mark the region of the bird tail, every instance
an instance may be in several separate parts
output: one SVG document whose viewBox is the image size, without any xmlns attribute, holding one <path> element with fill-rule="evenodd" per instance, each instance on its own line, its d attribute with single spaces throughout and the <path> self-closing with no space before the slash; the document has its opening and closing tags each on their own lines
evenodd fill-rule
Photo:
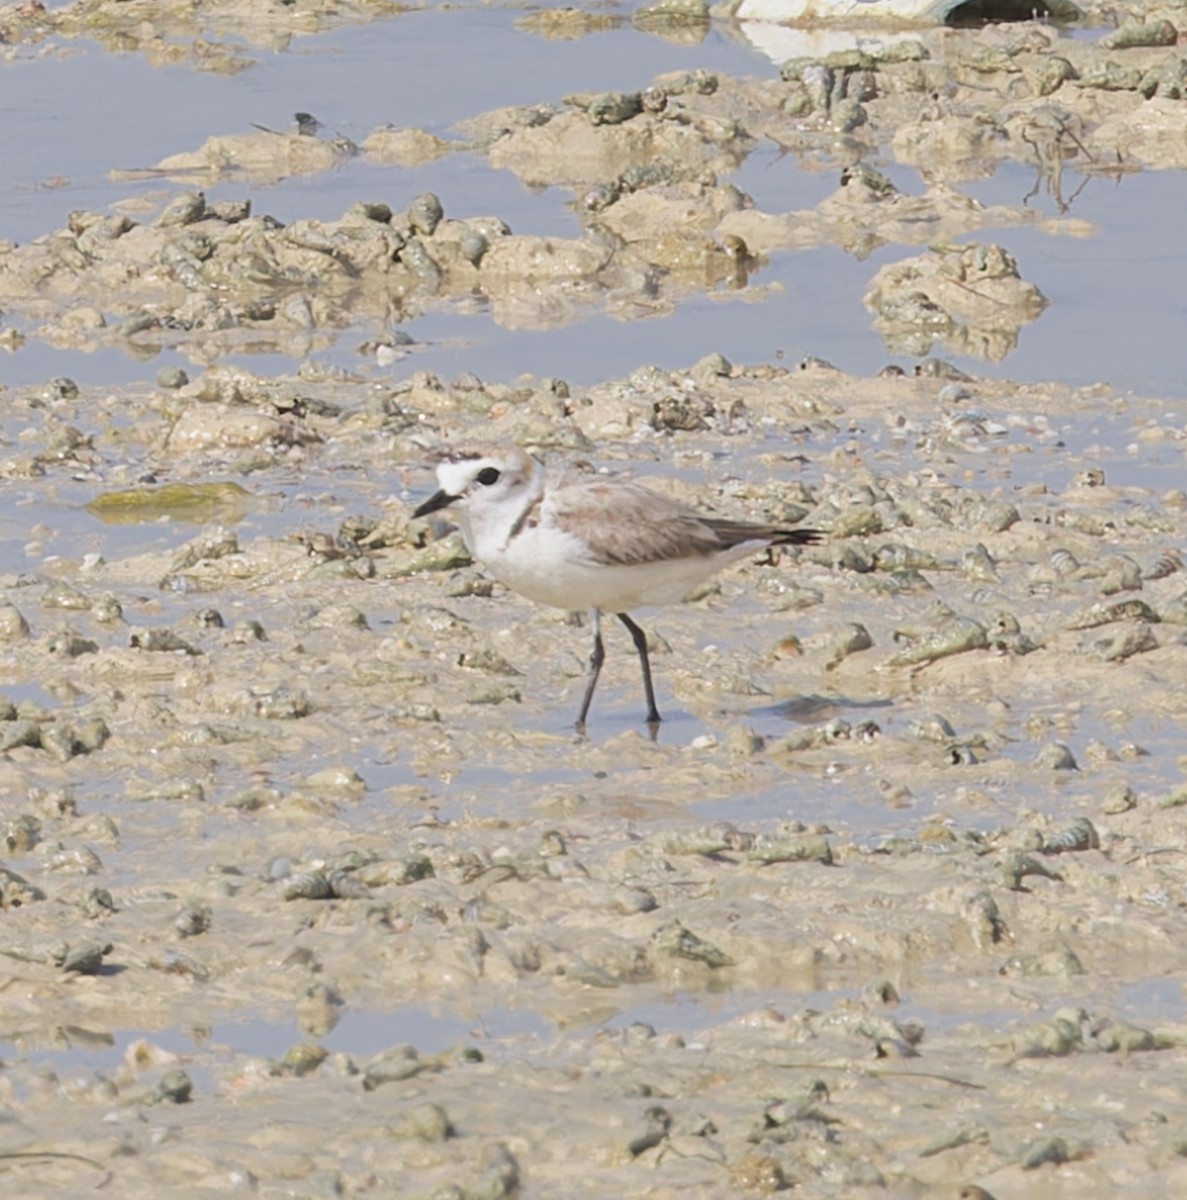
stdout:
<svg viewBox="0 0 1187 1200">
<path fill-rule="evenodd" d="M 772 540 L 771 545 L 807 545 L 819 543 L 825 537 L 821 530 L 809 529 L 791 529 L 789 530 L 778 530 Z"/>
</svg>

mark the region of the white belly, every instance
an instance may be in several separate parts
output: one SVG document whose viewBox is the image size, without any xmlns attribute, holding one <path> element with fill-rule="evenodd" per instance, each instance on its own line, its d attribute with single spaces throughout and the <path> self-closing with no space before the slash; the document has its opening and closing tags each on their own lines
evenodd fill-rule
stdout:
<svg viewBox="0 0 1187 1200">
<path fill-rule="evenodd" d="M 497 580 L 534 602 L 568 610 L 598 608 L 608 612 L 626 612 L 641 606 L 678 603 L 697 585 L 731 561 L 752 552 L 751 547 L 724 554 L 665 560 L 648 563 L 603 565 L 590 561 L 585 546 L 575 537 L 551 527 L 524 529 L 504 547 L 491 548 L 475 547 L 475 555 Z"/>
</svg>

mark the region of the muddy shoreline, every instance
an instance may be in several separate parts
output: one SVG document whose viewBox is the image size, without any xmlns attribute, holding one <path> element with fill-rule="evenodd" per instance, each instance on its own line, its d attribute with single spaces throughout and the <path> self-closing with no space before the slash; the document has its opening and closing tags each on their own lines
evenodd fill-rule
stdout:
<svg viewBox="0 0 1187 1200">
<path fill-rule="evenodd" d="M 1103 397 L 1050 386 L 1024 389 L 969 381 L 977 417 L 942 412 L 954 384 L 941 378 L 854 379 L 827 368 L 732 367 L 715 358 L 676 374 L 653 371 L 591 389 L 484 384 L 483 433 L 648 477 L 679 495 L 745 517 L 805 511 L 830 541 L 774 564 L 742 565 L 694 603 L 651 615 L 661 698 L 673 719 L 648 741 L 630 647 L 614 643 L 587 739 L 565 728 L 582 686 L 586 633 L 488 584 L 446 527 L 407 519 L 430 485 L 429 440 L 474 432 L 474 391 L 425 380 L 398 393 L 398 417 L 348 380 L 308 391 L 305 415 L 265 418 L 277 380 L 237 404 L 208 399 L 219 372 L 178 391 L 56 397 L 56 418 L 81 436 L 67 455 L 33 444 L 9 494 L 85 480 L 104 508 L 150 521 L 177 510 L 189 479 L 214 480 L 249 454 L 244 525 L 160 526 L 170 549 L 78 559 L 55 555 L 52 524 L 28 548 L 37 568 L 7 578 L 6 661 L 17 701 L 0 733 L 31 727 L 38 736 L 8 745 L 0 781 L 8 798 L 6 1040 L 22 1049 L 3 1076 L 19 1152 L 84 1153 L 134 1194 L 167 1181 L 203 1189 L 239 1163 L 258 1180 L 329 1177 L 361 1195 L 397 1175 L 427 1196 L 449 1180 L 471 1195 L 562 1192 L 577 1160 L 607 1194 L 873 1189 L 906 1197 L 979 1179 L 999 1197 L 1022 1193 L 1035 1170 L 1100 1196 L 1138 1170 L 1165 1189 L 1180 1175 L 1173 1094 L 1184 1025 L 1139 997 L 1179 971 L 1175 709 L 1181 695 L 1183 581 L 1168 547 L 1181 540 L 1182 492 L 1111 482 L 1098 447 L 1072 448 Z M 463 1039 L 442 1054 L 379 1045 L 372 1056 L 319 1049 L 342 1013 L 425 1007 L 481 1020 L 483 1010 L 536 1012 L 553 1034 Z M 266 1059 L 207 1043 L 197 1031 L 250 1017 L 304 1029 L 288 1054 Z M 43 1051 L 130 1027 L 149 1034 L 117 1068 L 54 1072 Z M 1113 397 L 1114 418 L 1137 436 L 1135 474 L 1184 435 Z M 705 1008 L 704 1025 L 605 1022 L 681 996 Z M 12 1168 L 43 1187 L 78 1187 L 95 1166 L 17 1159 Z M 152 1090 L 175 1070 L 202 1081 L 176 1109 Z M 113 470 L 102 447 L 112 409 L 133 418 Z M 330 1141 L 310 1149 L 307 1123 L 328 1106 L 343 1116 Z M 143 1117 L 161 1102 L 180 1145 L 156 1145 Z M 657 430 L 678 395 L 707 428 Z M 152 1048 L 151 1030 L 193 1030 L 185 1053 Z M 252 415 L 258 441 L 228 449 L 228 420 Z M 439 1104 L 454 1135 L 406 1132 Z M 165 453 L 176 484 L 133 484 Z M 1136 1119 L 1128 1090 L 1154 1087 L 1165 1097 Z M 265 1142 L 243 1137 L 245 1112 L 259 1108 Z M 946 1113 L 920 1131 L 919 1105 Z M 1109 1096 L 1129 1112 L 1122 1141 Z"/>
<path fill-rule="evenodd" d="M 1187 1185 L 1182 716 L 1187 638 L 1183 414 L 1161 399 L 1057 382 L 988 380 L 952 367 L 951 356 L 1004 361 L 1049 302 L 993 231 L 1026 225 L 1074 246 L 1093 232 L 1071 213 L 978 204 L 959 189 L 1005 160 L 1031 162 L 1052 197 L 1069 171 L 1181 170 L 1184 67 L 1168 9 L 1101 41 L 1046 24 L 930 30 L 749 79 L 703 70 L 481 114 L 449 134 L 377 126 L 355 144 L 309 126 L 221 133 L 156 165 L 169 192 L 90 213 L 0 254 L 3 345 L 125 352 L 146 380 L 106 390 L 63 376 L 4 392 L 0 458 L 0 817 L 4 838 L 0 988 L 0 1172 L 30 1194 L 337 1196 L 697 1196 L 1166 1197 Z M 632 648 L 616 627 L 587 733 L 574 731 L 590 634 L 574 617 L 535 608 L 486 578 L 446 519 L 410 517 L 432 488 L 433 453 L 472 440 L 511 442 L 590 472 L 627 473 L 709 512 L 821 528 L 824 542 L 739 564 L 679 606 L 645 613 L 664 724 L 648 738 Z M 703 345 L 676 371 L 644 363 L 594 383 L 425 371 L 401 326 L 418 313 L 490 311 L 505 328 L 558 329 L 598 313 L 637 322 L 701 298 L 772 303 L 764 272 L 774 255 L 837 244 L 858 259 L 887 243 L 916 249 L 870 276 L 863 303 L 888 352 L 917 363 L 861 378 L 820 360 L 735 363 Z M 405 166 L 470 153 L 569 204 L 582 226 L 571 239 L 514 230 L 504 216 L 453 218 L 449 195 L 361 198 L 337 220 L 274 221 L 253 202 L 206 197 L 203 187 L 323 173 L 355 154 Z M 811 211 L 764 211 L 729 179 L 761 143 L 837 173 L 838 189 Z M 0 12 L 13 54 L 112 15 L 90 4 Z M 170 50 L 234 67 L 227 48 L 171 29 Z M 875 165 L 882 154 L 920 169 L 923 193 L 905 195 Z M 600 26 L 562 16 L 533 19 L 545 36 L 579 36 Z M 347 337 L 360 340 L 355 367 L 328 366 L 317 353 Z M 240 365 L 251 353 L 283 354 L 294 369 L 270 373 Z M 390 18 L 393 6 L 358 6 L 325 20 Z M 690 14 L 659 13 L 660 35 L 688 34 Z"/>
</svg>

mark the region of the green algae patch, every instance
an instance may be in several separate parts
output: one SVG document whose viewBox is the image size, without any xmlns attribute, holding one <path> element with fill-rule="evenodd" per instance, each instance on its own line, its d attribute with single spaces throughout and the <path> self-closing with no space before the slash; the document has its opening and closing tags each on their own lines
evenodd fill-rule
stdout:
<svg viewBox="0 0 1187 1200">
<path fill-rule="evenodd" d="M 205 522 L 213 520 L 234 521 L 242 518 L 250 507 L 251 493 L 232 481 L 211 483 L 147 485 L 100 494 L 86 506 L 86 510 L 108 524 L 127 524 L 151 522 L 163 517 L 194 522 Z"/>
</svg>

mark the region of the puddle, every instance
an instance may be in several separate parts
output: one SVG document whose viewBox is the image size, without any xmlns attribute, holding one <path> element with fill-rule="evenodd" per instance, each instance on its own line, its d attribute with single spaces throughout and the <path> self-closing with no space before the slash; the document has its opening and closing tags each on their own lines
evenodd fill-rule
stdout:
<svg viewBox="0 0 1187 1200">
<path fill-rule="evenodd" d="M 220 1078 L 240 1066 L 244 1058 L 279 1060 L 296 1046 L 316 1044 L 331 1054 L 349 1055 L 361 1068 L 370 1059 L 396 1046 L 411 1044 L 422 1058 L 430 1058 L 462 1045 L 478 1046 L 485 1058 L 525 1054 L 534 1043 L 552 1039 L 556 1031 L 548 1021 L 529 1011 L 498 1009 L 477 1011 L 470 1017 L 405 1006 L 391 1011 L 345 1012 L 334 1029 L 320 1037 L 311 1036 L 294 1021 L 269 1022 L 248 1014 L 238 1019 L 232 1014 L 208 1026 L 151 1030 L 124 1029 L 111 1032 L 68 1026 L 16 1037 L 11 1030 L 0 1032 L 0 1056 L 18 1095 L 25 1094 L 51 1070 L 67 1090 L 85 1087 L 90 1079 L 121 1074 L 131 1051 L 148 1044 L 155 1066 L 145 1066 L 139 1073 L 146 1091 L 174 1059 L 187 1073 L 199 1094 L 216 1094 L 221 1088 Z"/>
<path fill-rule="evenodd" d="M 202 1028 L 150 1030 L 125 1029 L 108 1033 L 65 1027 L 52 1032 L 53 1045 L 46 1045 L 47 1035 L 33 1034 L 28 1037 L 0 1036 L 0 1058 L 34 1064 L 52 1062 L 57 1070 L 84 1068 L 97 1071 L 107 1071 L 122 1063 L 130 1045 L 142 1040 L 179 1057 L 225 1058 L 242 1055 L 279 1058 L 291 1047 L 309 1039 L 295 1021 L 267 1022 L 254 1016 L 227 1014 L 223 1020 Z M 530 1011 L 501 1010 L 477 1011 L 470 1017 L 421 1008 L 405 1007 L 386 1012 L 357 1012 L 346 1010 L 333 1030 L 315 1040 L 328 1051 L 348 1054 L 362 1059 L 404 1042 L 414 1045 L 423 1056 L 438 1054 L 461 1042 L 474 1041 L 490 1044 L 505 1040 L 542 1039 L 553 1036 L 550 1024 Z"/>
<path fill-rule="evenodd" d="M 1187 392 L 1182 372 L 1171 370 L 1166 353 L 1181 331 L 1180 274 L 1176 267 L 1187 255 L 1187 229 L 1172 217 L 1182 193 L 1182 177 L 1175 171 L 1147 172 L 1083 180 L 1071 171 L 1064 177 L 1063 194 L 1071 200 L 1069 214 L 1093 224 L 1098 232 L 1086 238 L 1053 238 L 1031 229 L 997 229 L 991 238 L 1015 254 L 1025 277 L 1036 283 L 1051 302 L 1038 322 L 1022 331 L 1018 347 L 1003 365 L 986 367 L 986 373 L 1001 378 L 1038 379 L 1054 377 L 1082 386 L 1103 380 L 1119 390 L 1181 399 Z M 1034 172 L 1017 164 L 1003 164 L 990 180 L 966 184 L 969 193 L 984 203 L 1019 203 L 1035 186 Z M 1034 201 L 1046 212 L 1055 208 L 1049 194 Z"/>
<path fill-rule="evenodd" d="M 1131 1019 L 1182 1021 L 1187 1019 L 1187 1009 L 1182 980 L 1175 978 L 1154 977 L 1121 985 L 1118 989 L 1118 1006 L 1121 1012 Z"/>
<path fill-rule="evenodd" d="M 243 131 L 253 122 L 285 129 L 294 111 L 314 112 L 328 129 L 357 139 L 385 120 L 445 133 L 454 122 L 501 105 L 556 101 L 573 91 L 638 88 L 662 71 L 695 67 L 770 77 L 776 67 L 714 26 L 700 46 L 677 46 L 623 27 L 571 42 L 548 41 L 516 29 L 519 10 L 420 11 L 361 28 L 343 28 L 296 41 L 287 52 L 263 54 L 250 70 L 225 78 L 179 66 L 151 66 L 136 54 L 108 55 L 92 43 L 68 44 L 58 53 L 10 63 L 9 117 L 34 133 L 13 143 L 0 200 L 0 235 L 21 243 L 62 226 L 71 209 L 100 209 L 127 195 L 169 195 L 180 189 L 173 182 L 113 183 L 106 176 L 112 167 L 143 167 L 219 132 Z M 428 346 L 409 361 L 449 377 L 469 369 L 486 378 L 510 378 L 524 371 L 590 383 L 652 361 L 667 368 L 687 362 L 689 345 L 711 348 L 740 363 L 817 354 L 856 374 L 873 374 L 888 361 L 911 362 L 887 353 L 859 299 L 877 267 L 915 251 L 887 246 L 860 263 L 833 249 L 778 255 L 754 277 L 753 284 L 780 289 L 757 304 L 726 293 L 690 298 L 671 316 L 628 323 L 593 314 L 568 329 L 533 332 L 502 329 L 486 315 L 427 314 L 404 327 Z M 959 365 L 1000 377 L 1110 382 L 1119 389 L 1185 395 L 1177 357 L 1178 263 L 1187 249 L 1187 232 L 1178 219 L 1177 178 L 1171 171 L 1083 181 L 1068 170 L 1062 186 L 1072 214 L 1098 226 L 1097 235 L 1072 241 L 1025 229 L 996 230 L 981 237 L 1009 248 L 1052 303 L 1001 365 L 958 359 Z M 450 216 L 498 213 L 518 232 L 572 235 L 578 224 L 558 191 L 529 192 L 512 175 L 492 171 L 473 155 L 459 154 L 417 170 L 380 169 L 349 160 L 338 171 L 269 188 L 231 182 L 206 187 L 209 200 L 250 196 L 257 209 L 280 218 L 337 216 L 356 199 L 384 199 L 397 207 L 425 188 L 439 192 Z M 140 363 L 107 349 L 92 355 L 52 350 L 34 340 L 5 363 L 9 386 L 25 386 L 60 374 L 107 385 L 144 379 L 180 357 L 167 351 Z M 763 142 L 734 180 L 773 212 L 811 206 L 835 186 L 837 170 L 808 174 Z M 1034 187 L 1033 171 L 1006 163 L 989 180 L 966 185 L 983 202 L 1019 203 Z M 348 332 L 325 360 L 359 365 Z M 266 358 L 241 360 L 266 373 L 277 364 Z"/>
</svg>

